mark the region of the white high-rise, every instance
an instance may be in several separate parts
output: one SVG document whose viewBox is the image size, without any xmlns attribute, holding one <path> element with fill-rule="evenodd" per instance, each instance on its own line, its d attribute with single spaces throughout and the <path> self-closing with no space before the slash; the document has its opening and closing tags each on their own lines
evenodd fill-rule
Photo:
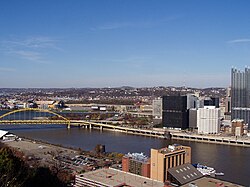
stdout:
<svg viewBox="0 0 250 187">
<path fill-rule="evenodd" d="M 199 108 L 197 112 L 197 121 L 198 133 L 201 134 L 216 134 L 220 132 L 220 110 L 219 108 L 215 108 L 215 106 L 206 106 L 203 108 Z"/>
<path fill-rule="evenodd" d="M 162 98 L 158 99 L 153 100 L 152 107 L 153 105 L 153 117 L 156 118 L 160 118 L 161 120 L 162 116 Z"/>
</svg>

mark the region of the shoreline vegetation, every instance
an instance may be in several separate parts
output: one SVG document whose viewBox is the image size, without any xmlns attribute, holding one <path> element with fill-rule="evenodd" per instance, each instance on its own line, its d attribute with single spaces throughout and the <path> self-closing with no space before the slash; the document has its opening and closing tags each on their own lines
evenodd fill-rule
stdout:
<svg viewBox="0 0 250 187">
<path fill-rule="evenodd" d="M 49 186 L 60 187 L 67 186 L 67 184 L 60 179 L 57 173 L 53 171 L 46 167 L 40 167 L 42 166 L 34 167 L 30 167 L 30 166 L 26 161 L 22 152 L 16 150 L 11 147 L 10 147 L 3 143 L 0 143 L 0 187 L 10 186 L 25 187 L 30 187 L 37 186 L 35 187 Z"/>
<path fill-rule="evenodd" d="M 54 187 L 72 185 L 74 181 L 74 175 L 78 173 L 82 173 L 104 167 L 109 167 L 115 164 L 120 166 L 123 154 L 114 152 L 105 152 L 105 145 L 96 145 L 91 151 L 87 151 L 80 148 L 51 143 L 49 142 L 31 138 L 23 137 L 19 137 L 20 139 L 16 141 L 0 142 L 0 187 L 8 185 L 9 186 L 56 186 Z M 76 160 L 79 158 L 87 158 L 89 164 L 85 166 L 84 165 L 76 164 L 71 160 Z M 104 146 L 104 150 L 99 148 Z"/>
</svg>

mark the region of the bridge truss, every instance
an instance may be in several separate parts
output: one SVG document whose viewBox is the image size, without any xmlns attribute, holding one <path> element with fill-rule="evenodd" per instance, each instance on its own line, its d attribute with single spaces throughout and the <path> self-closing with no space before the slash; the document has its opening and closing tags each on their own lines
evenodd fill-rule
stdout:
<svg viewBox="0 0 250 187">
<path fill-rule="evenodd" d="M 4 114 L 0 116 L 0 124 L 67 124 L 69 129 L 70 127 L 70 120 L 55 112 L 49 110 L 34 108 L 27 108 L 23 109 L 20 109 L 11 111 Z"/>
</svg>

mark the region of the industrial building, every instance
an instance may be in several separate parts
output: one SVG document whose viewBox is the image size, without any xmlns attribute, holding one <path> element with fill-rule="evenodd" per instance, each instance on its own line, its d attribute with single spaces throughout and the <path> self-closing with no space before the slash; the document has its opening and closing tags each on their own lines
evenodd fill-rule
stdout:
<svg viewBox="0 0 250 187">
<path fill-rule="evenodd" d="M 169 145 L 168 147 L 160 149 L 151 149 L 151 163 L 150 176 L 152 179 L 164 182 L 168 181 L 168 177 L 167 173 L 169 168 L 171 168 L 187 163 L 191 163 L 191 147 L 179 145 L 173 144 L 175 145 Z"/>
</svg>

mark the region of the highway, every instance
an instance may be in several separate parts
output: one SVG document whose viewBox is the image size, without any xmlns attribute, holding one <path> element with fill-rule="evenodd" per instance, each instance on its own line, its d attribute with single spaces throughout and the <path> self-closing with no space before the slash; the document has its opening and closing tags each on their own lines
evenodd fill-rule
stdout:
<svg viewBox="0 0 250 187">
<path fill-rule="evenodd" d="M 152 129 L 142 129 L 126 127 L 117 126 L 113 125 L 94 122 L 81 120 L 71 120 L 70 124 L 74 126 L 89 128 L 97 128 L 101 130 L 106 129 L 123 132 L 125 133 L 139 135 L 155 137 L 160 138 L 167 138 L 165 133 L 170 133 L 172 139 L 174 139 L 192 141 L 211 143 L 222 144 L 239 146 L 250 147 L 250 139 L 248 138 L 236 138 L 232 136 L 209 135 L 202 135 L 187 133 L 169 130 L 159 129 L 160 130 Z"/>
</svg>

